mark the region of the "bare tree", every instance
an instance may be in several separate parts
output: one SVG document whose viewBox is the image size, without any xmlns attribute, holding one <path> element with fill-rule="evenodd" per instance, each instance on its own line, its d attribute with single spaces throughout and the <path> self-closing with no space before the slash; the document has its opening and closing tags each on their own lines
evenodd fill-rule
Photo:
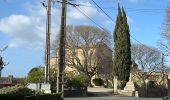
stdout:
<svg viewBox="0 0 170 100">
<path fill-rule="evenodd" d="M 132 44 L 131 51 L 132 59 L 138 66 L 137 68 L 133 73 L 136 78 L 137 79 L 138 79 L 137 81 L 141 83 L 146 87 L 146 80 L 148 80 L 153 77 L 151 76 L 155 74 L 155 72 L 160 72 L 162 68 L 161 63 L 161 53 L 156 49 L 151 47 L 138 44 L 134 44 L 133 46 Z"/>
<path fill-rule="evenodd" d="M 162 26 L 162 30 L 161 35 L 162 37 L 160 41 L 158 42 L 162 51 L 169 54 L 170 52 L 170 5 L 169 5 L 166 10 L 166 14 L 164 22 Z"/>
<path fill-rule="evenodd" d="M 10 63 L 6 64 L 5 64 L 1 55 L 0 56 L 0 79 L 1 77 L 1 73 L 4 67 L 5 66 L 9 64 Z M 7 49 L 9 47 L 7 46 L 2 49 L 0 49 L 0 53 L 1 53 Z"/>
<path fill-rule="evenodd" d="M 110 48 L 110 55 L 108 52 L 109 50 L 107 49 L 103 49 L 106 50 L 107 51 L 100 50 L 102 49 L 105 47 L 109 48 L 107 45 L 108 45 L 110 41 L 110 37 L 111 37 L 109 33 L 93 26 L 67 26 L 66 45 L 66 66 L 74 69 L 80 73 L 87 75 L 91 81 L 92 76 L 93 76 L 99 72 L 99 69 L 103 68 L 105 65 L 102 63 L 107 63 L 103 61 L 107 58 L 109 59 L 110 57 L 110 63 L 112 63 L 112 52 Z M 106 68 L 106 70 L 110 70 Z"/>
<path fill-rule="evenodd" d="M 1 75 L 2 69 L 4 68 L 4 64 L 5 65 L 3 60 L 1 56 L 0 57 L 0 77 L 1 79 Z"/>
<path fill-rule="evenodd" d="M 78 26 L 74 27 L 72 26 L 68 26 L 67 29 L 67 49 L 69 48 L 68 55 L 66 62 L 67 64 L 65 65 L 76 68 L 79 73 L 81 73 L 85 74 L 89 77 L 90 81 L 92 77 L 93 76 L 98 73 L 101 68 L 105 66 L 104 63 L 107 63 L 102 61 L 108 57 L 112 54 L 106 55 L 107 51 L 105 52 L 102 51 L 102 48 L 106 47 L 109 42 L 109 33 L 98 28 L 91 26 Z M 107 57 L 103 57 L 106 56 L 108 56 Z M 109 58 L 112 59 L 112 57 Z"/>
</svg>

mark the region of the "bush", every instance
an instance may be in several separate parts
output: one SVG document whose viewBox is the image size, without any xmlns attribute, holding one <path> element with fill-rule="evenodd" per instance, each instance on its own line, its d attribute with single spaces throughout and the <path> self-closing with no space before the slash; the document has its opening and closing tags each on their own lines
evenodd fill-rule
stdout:
<svg viewBox="0 0 170 100">
<path fill-rule="evenodd" d="M 15 86 L 9 87 L 5 87 L 1 89 L 0 90 L 0 100 L 61 100 L 61 98 L 60 94 L 45 94 L 39 93 L 42 91 L 33 91 L 27 88 L 22 85 L 17 85 Z M 24 98 L 26 97 L 27 99 Z M 38 95 L 35 95 L 36 94 Z"/>
<path fill-rule="evenodd" d="M 125 81 L 120 81 L 118 88 L 120 89 L 124 89 L 124 87 L 125 87 L 127 82 Z"/>
<path fill-rule="evenodd" d="M 83 89 L 87 87 L 89 81 L 87 76 L 86 76 L 82 74 L 80 75 L 67 75 L 65 78 L 66 82 L 65 87 L 70 89 L 74 88 L 75 89 Z"/>
<path fill-rule="evenodd" d="M 113 83 L 109 81 L 108 84 L 109 89 L 110 88 L 114 88 Z"/>
<path fill-rule="evenodd" d="M 32 90 L 25 87 L 21 85 L 18 85 L 10 87 L 5 87 L 1 89 L 0 90 L 0 94 L 18 94 L 29 95 L 34 94 L 34 90 L 33 92 Z"/>
<path fill-rule="evenodd" d="M 30 96 L 22 94 L 0 94 L 0 100 L 61 100 L 61 95 L 59 94 L 49 94 L 37 95 L 33 95 L 31 96 L 30 94 Z"/>
<path fill-rule="evenodd" d="M 103 81 L 101 78 L 96 78 L 92 80 L 95 85 L 98 86 L 102 86 L 104 82 Z"/>
</svg>

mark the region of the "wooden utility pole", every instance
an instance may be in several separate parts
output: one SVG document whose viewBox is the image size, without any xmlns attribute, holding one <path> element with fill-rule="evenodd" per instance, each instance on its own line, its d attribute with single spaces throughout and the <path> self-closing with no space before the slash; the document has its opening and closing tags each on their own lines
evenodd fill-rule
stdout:
<svg viewBox="0 0 170 100">
<path fill-rule="evenodd" d="M 46 42 L 45 57 L 45 83 L 49 83 L 50 73 L 50 36 L 51 28 L 50 30 L 51 26 L 51 0 L 48 0 L 47 13 L 46 28 Z"/>
<path fill-rule="evenodd" d="M 62 95 L 62 100 L 64 99 L 64 76 L 65 60 L 65 46 L 66 30 L 66 4 L 67 0 L 62 0 L 61 15 L 61 19 L 60 32 L 60 36 L 59 40 L 60 38 L 59 45 L 59 51 L 58 55 L 59 53 L 58 64 L 58 69 L 57 84 L 57 93 L 61 93 Z"/>
</svg>

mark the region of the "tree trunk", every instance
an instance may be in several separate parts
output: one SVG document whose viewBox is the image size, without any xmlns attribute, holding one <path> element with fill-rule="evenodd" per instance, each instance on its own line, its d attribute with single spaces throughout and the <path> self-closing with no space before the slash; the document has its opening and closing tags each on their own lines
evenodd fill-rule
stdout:
<svg viewBox="0 0 170 100">
<path fill-rule="evenodd" d="M 89 78 L 89 87 L 93 87 L 93 85 L 91 83 L 92 76 L 88 76 Z"/>
</svg>

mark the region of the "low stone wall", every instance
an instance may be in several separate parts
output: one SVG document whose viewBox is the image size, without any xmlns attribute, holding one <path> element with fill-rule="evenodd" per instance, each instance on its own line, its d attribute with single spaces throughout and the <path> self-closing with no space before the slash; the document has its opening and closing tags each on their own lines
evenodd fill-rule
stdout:
<svg viewBox="0 0 170 100">
<path fill-rule="evenodd" d="M 134 96 L 138 97 L 138 91 L 128 91 L 122 90 L 118 90 L 118 94 L 121 94 L 122 95 L 136 97 Z"/>
</svg>

